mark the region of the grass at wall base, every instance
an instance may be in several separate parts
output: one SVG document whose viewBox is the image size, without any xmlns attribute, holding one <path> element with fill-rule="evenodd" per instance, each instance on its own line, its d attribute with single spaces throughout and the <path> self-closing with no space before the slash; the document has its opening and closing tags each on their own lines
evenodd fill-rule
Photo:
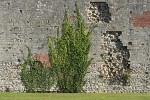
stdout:
<svg viewBox="0 0 150 100">
<path fill-rule="evenodd" d="M 66 93 L 76 93 L 81 92 L 82 88 L 83 87 L 85 83 L 84 78 L 87 71 L 89 64 L 90 66 L 91 60 L 88 59 L 89 49 L 90 51 L 91 43 L 90 38 L 92 30 L 88 30 L 80 13 L 77 3 L 76 2 L 75 8 L 76 6 L 76 17 L 74 21 L 73 22 L 70 20 L 68 11 L 65 12 L 65 14 L 62 26 L 62 31 L 61 36 L 59 36 L 55 39 L 49 38 L 48 44 L 49 46 L 49 54 L 51 61 L 52 66 L 54 69 L 55 75 L 57 79 L 57 84 L 59 88 L 59 92 Z"/>
<path fill-rule="evenodd" d="M 119 94 L 101 93 L 39 93 L 41 94 L 37 93 L 32 94 L 34 93 L 0 93 L 0 100 L 150 100 L 150 94 L 146 93 L 145 94 L 143 93 L 139 94 L 133 93 L 134 94 L 130 93 L 126 94 L 120 93 L 122 94 L 117 93 Z"/>
</svg>

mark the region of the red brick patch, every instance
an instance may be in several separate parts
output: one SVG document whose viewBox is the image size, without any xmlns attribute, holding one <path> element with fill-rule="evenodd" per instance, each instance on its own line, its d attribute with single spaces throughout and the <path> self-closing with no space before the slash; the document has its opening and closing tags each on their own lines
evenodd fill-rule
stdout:
<svg viewBox="0 0 150 100">
<path fill-rule="evenodd" d="M 77 17 L 73 15 L 69 17 L 73 19 Z"/>
<path fill-rule="evenodd" d="M 136 13 L 134 13 L 132 17 L 133 26 L 136 27 L 149 27 L 150 25 L 150 11 L 145 11 L 141 14 L 143 15 L 139 15 Z"/>
<path fill-rule="evenodd" d="M 40 53 L 36 54 L 33 58 L 35 60 L 39 61 L 43 63 L 49 68 L 51 67 L 50 59 L 49 58 L 48 54 L 41 54 Z"/>
</svg>

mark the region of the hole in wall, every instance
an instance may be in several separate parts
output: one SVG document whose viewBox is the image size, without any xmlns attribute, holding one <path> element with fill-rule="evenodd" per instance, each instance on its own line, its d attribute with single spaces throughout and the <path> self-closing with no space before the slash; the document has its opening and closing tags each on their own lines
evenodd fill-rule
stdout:
<svg viewBox="0 0 150 100">
<path fill-rule="evenodd" d="M 29 38 L 29 41 L 32 41 L 32 38 Z"/>
<path fill-rule="evenodd" d="M 143 46 L 144 46 L 144 43 L 140 44 Z"/>
<path fill-rule="evenodd" d="M 10 3 L 7 3 L 8 6 L 10 6 Z"/>
<path fill-rule="evenodd" d="M 50 29 L 46 28 L 47 31 Z"/>
<path fill-rule="evenodd" d="M 95 23 L 96 22 L 102 22 L 109 23 L 111 20 L 111 13 L 110 13 L 108 4 L 105 2 L 90 2 L 90 4 L 87 10 L 87 14 L 89 22 Z"/>
<path fill-rule="evenodd" d="M 18 62 L 21 62 L 20 58 L 19 60 L 18 58 Z"/>
<path fill-rule="evenodd" d="M 128 42 L 128 45 L 132 45 L 132 42 Z"/>
<path fill-rule="evenodd" d="M 20 10 L 21 15 L 22 14 L 22 10 Z"/>
<path fill-rule="evenodd" d="M 96 53 L 92 54 L 95 55 L 96 55 Z"/>
<path fill-rule="evenodd" d="M 132 11 L 130 11 L 130 14 L 132 14 Z"/>
<path fill-rule="evenodd" d="M 130 54 L 128 49 L 126 45 L 125 47 L 122 42 L 119 38 L 119 37 L 122 33 L 122 31 L 107 31 L 106 34 L 105 34 L 103 39 L 104 45 L 102 46 L 103 50 L 103 54 L 101 54 L 102 56 L 103 61 L 104 59 L 104 63 L 103 68 L 101 73 L 102 73 L 104 77 L 108 78 L 110 80 L 110 84 L 119 84 L 121 83 L 126 84 L 127 82 L 128 76 L 127 76 L 130 72 L 130 67 L 129 60 Z"/>
</svg>

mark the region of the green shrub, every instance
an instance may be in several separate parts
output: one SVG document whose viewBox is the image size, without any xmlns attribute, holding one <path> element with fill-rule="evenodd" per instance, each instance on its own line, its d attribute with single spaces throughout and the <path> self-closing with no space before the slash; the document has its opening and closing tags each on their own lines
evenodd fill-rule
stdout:
<svg viewBox="0 0 150 100">
<path fill-rule="evenodd" d="M 37 61 L 32 58 L 32 54 L 30 49 L 31 48 L 27 47 L 28 51 L 28 55 L 26 59 L 24 57 L 24 63 L 20 66 L 22 66 L 21 73 L 21 79 L 26 89 L 26 92 L 45 92 L 49 90 L 50 90 L 50 88 L 53 84 L 54 81 L 52 80 L 54 79 L 52 75 L 52 70 L 45 67 L 44 64 L 39 61 Z"/>
<path fill-rule="evenodd" d="M 55 74 L 57 78 L 57 84 L 60 90 L 60 92 L 69 93 L 74 93 L 81 92 L 82 88 L 84 85 L 85 84 L 84 79 L 85 75 L 87 72 L 88 67 L 91 62 L 92 61 L 88 59 L 88 56 L 91 44 L 90 39 L 91 34 L 92 30 L 87 30 L 87 29 L 80 13 L 77 3 L 76 4 L 76 17 L 74 21 L 72 21 L 73 23 L 70 22 L 68 11 L 65 12 L 65 14 L 62 26 L 62 32 L 61 36 L 59 36 L 54 40 L 51 38 L 50 37 L 48 42 L 49 48 L 49 55 L 51 59 L 51 62 L 52 66 L 55 70 Z"/>
</svg>

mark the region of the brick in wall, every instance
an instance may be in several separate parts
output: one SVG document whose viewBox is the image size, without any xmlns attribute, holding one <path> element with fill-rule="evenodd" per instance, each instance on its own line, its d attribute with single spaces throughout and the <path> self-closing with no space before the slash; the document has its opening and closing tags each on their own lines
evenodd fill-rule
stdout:
<svg viewBox="0 0 150 100">
<path fill-rule="evenodd" d="M 150 11 L 145 11 L 140 15 L 136 13 L 133 14 L 132 18 L 133 26 L 136 27 L 149 27 L 150 25 Z"/>
</svg>

